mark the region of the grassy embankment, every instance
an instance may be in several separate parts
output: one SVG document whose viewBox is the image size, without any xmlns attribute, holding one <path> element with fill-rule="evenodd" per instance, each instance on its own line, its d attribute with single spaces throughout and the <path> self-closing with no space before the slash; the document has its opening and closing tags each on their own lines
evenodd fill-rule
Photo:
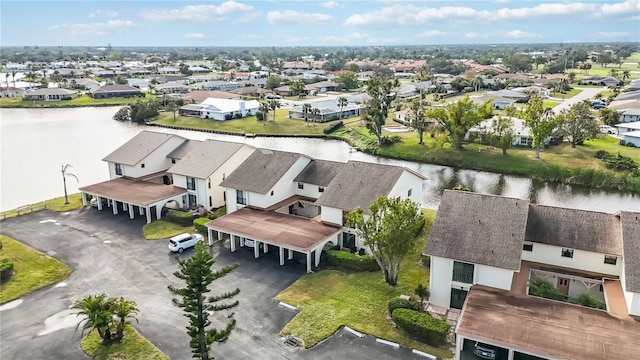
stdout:
<svg viewBox="0 0 640 360">
<path fill-rule="evenodd" d="M 326 270 L 303 276 L 275 297 L 275 299 L 298 307 L 302 310 L 282 329 L 281 336 L 292 335 L 303 338 L 305 347 L 309 348 L 332 335 L 342 326 L 347 326 L 358 331 L 391 341 L 441 357 L 449 358 L 453 355 L 446 349 L 436 348 L 410 338 L 393 326 L 387 314 L 387 304 L 389 300 L 403 294 L 411 294 L 418 284 L 428 285 L 429 277 L 429 270 L 418 263 L 435 215 L 435 211 L 424 211 L 427 222 L 425 229 L 410 254 L 405 257 L 401 264 L 398 284 L 395 288 L 387 285 L 381 272 L 366 272 L 348 273 L 332 270 Z"/>
<path fill-rule="evenodd" d="M 77 209 L 83 206 L 80 192 L 68 196 L 69 204 L 65 204 L 64 196 L 28 205 L 24 205 L 24 209 L 17 211 L 16 209 L 10 210 L 0 213 L 0 220 L 30 213 L 47 209 L 54 211 L 61 212 L 71 211 L 72 210 Z"/>
<path fill-rule="evenodd" d="M 141 99 L 148 99 L 155 98 L 155 95 L 147 94 L 145 98 L 123 98 L 101 99 L 95 99 L 87 95 L 82 95 L 70 100 L 50 101 L 42 101 L 24 100 L 21 98 L 0 99 L 0 107 L 5 108 L 60 108 L 79 107 L 102 106 L 114 106 L 134 103 Z"/>
<path fill-rule="evenodd" d="M 13 262 L 14 272 L 11 278 L 0 286 L 0 304 L 22 297 L 44 287 L 57 283 L 67 278 L 70 274 L 72 270 L 69 266 L 49 256 L 4 235 L 0 235 L 0 239 L 2 243 L 2 250 L 0 250 L 0 258 L 10 258 Z"/>
<path fill-rule="evenodd" d="M 99 360 L 108 360 L 112 359 L 123 360 L 169 360 L 169 358 L 145 338 L 141 335 L 131 326 L 127 325 L 125 329 L 125 335 L 122 342 L 113 344 L 109 346 L 102 345 L 100 337 L 96 331 L 92 331 L 85 337 L 81 340 L 81 348 L 85 353 L 94 359 Z"/>
</svg>

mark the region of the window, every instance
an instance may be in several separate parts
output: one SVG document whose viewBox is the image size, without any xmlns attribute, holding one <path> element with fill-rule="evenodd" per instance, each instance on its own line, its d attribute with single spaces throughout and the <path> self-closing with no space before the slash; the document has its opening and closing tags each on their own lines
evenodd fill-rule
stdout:
<svg viewBox="0 0 640 360">
<path fill-rule="evenodd" d="M 523 246 L 523 251 L 527 251 L 531 252 L 533 249 L 533 244 L 531 243 L 524 243 Z"/>
<path fill-rule="evenodd" d="M 299 181 L 297 185 L 298 189 L 304 189 L 304 184 L 300 182 Z"/>
<path fill-rule="evenodd" d="M 473 283 L 474 265 L 462 262 L 454 261 L 454 265 L 453 272 L 452 281 L 455 281 L 465 283 L 469 283 L 469 284 Z"/>
<path fill-rule="evenodd" d="M 209 196 L 209 207 L 212 207 L 212 198 L 213 197 Z"/>
<path fill-rule="evenodd" d="M 115 165 L 115 174 L 121 176 L 123 175 L 122 165 L 117 163 Z"/>
<path fill-rule="evenodd" d="M 189 206 L 191 207 L 195 207 L 197 204 L 197 199 L 195 195 L 191 194 L 189 194 L 188 197 Z"/>
<path fill-rule="evenodd" d="M 271 197 L 272 196 L 274 195 L 274 191 L 272 190 L 270 193 Z"/>
<path fill-rule="evenodd" d="M 226 191 L 224 191 L 223 194 L 223 201 L 227 202 L 226 201 Z"/>
<path fill-rule="evenodd" d="M 210 190 L 211 186 L 211 180 L 209 177 L 208 182 L 208 187 Z"/>
<path fill-rule="evenodd" d="M 564 257 L 573 258 L 573 254 L 574 250 L 573 249 L 563 248 L 562 251 L 562 257 Z"/>
<path fill-rule="evenodd" d="M 247 205 L 247 199 L 245 196 L 244 191 L 240 190 L 236 190 L 236 194 L 237 198 L 236 200 L 237 204 L 243 205 Z"/>
<path fill-rule="evenodd" d="M 145 168 L 145 164 L 143 162 L 141 165 L 141 168 Z"/>
<path fill-rule="evenodd" d="M 196 190 L 196 185 L 195 178 L 191 177 L 186 177 L 187 187 L 188 190 Z"/>
<path fill-rule="evenodd" d="M 605 254 L 604 258 L 604 262 L 605 264 L 616 265 L 617 261 L 617 257 L 615 256 L 606 256 Z"/>
<path fill-rule="evenodd" d="M 409 189 L 407 195 L 407 197 L 411 197 L 412 193 L 412 189 Z"/>
<path fill-rule="evenodd" d="M 322 187 L 318 187 L 318 191 L 321 193 L 324 192 L 325 189 Z"/>
<path fill-rule="evenodd" d="M 176 163 L 176 159 L 174 158 L 172 158 L 171 161 L 172 164 L 175 164 Z"/>
</svg>

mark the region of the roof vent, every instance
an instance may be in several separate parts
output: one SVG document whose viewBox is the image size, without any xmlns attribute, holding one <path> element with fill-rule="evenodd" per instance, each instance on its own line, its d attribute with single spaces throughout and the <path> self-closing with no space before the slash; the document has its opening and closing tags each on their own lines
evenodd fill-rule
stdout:
<svg viewBox="0 0 640 360">
<path fill-rule="evenodd" d="M 478 220 L 478 224 L 481 224 L 481 220 Z"/>
</svg>

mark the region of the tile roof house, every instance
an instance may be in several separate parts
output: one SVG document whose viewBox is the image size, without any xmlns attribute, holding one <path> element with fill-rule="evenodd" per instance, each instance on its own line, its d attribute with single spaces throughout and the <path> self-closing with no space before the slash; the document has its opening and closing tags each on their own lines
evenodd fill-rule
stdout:
<svg viewBox="0 0 640 360">
<path fill-rule="evenodd" d="M 613 214 L 530 204 L 528 200 L 445 190 L 424 251 L 430 257 L 430 305 L 445 308 L 461 309 L 456 330 L 456 359 L 479 341 L 503 348 L 512 356 L 519 353 L 554 359 L 610 359 L 614 352 L 618 358 L 634 357 L 635 349 L 623 342 L 640 335 L 640 324 L 633 317 L 640 319 L 640 212 L 621 212 Z M 540 281 L 546 281 L 566 302 L 549 300 L 531 296 L 531 288 Z M 579 297 L 587 295 L 601 304 L 605 311 L 576 306 Z M 616 350 L 607 347 L 615 342 Z M 560 329 L 572 329 L 567 334 Z"/>
<path fill-rule="evenodd" d="M 34 91 L 28 92 L 24 94 L 24 100 L 38 100 L 49 101 L 70 100 L 78 96 L 78 91 L 66 89 L 58 88 L 43 88 Z"/>
</svg>

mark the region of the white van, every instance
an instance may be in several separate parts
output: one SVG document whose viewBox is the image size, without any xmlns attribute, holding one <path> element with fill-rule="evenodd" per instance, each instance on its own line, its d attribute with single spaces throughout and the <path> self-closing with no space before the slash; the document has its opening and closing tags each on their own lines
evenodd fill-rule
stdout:
<svg viewBox="0 0 640 360">
<path fill-rule="evenodd" d="M 193 234 L 185 233 L 178 235 L 171 238 L 170 239 L 168 247 L 170 251 L 175 252 L 182 253 L 186 249 L 195 246 L 195 244 L 199 242 L 203 242 L 203 236 L 199 234 Z"/>
</svg>

